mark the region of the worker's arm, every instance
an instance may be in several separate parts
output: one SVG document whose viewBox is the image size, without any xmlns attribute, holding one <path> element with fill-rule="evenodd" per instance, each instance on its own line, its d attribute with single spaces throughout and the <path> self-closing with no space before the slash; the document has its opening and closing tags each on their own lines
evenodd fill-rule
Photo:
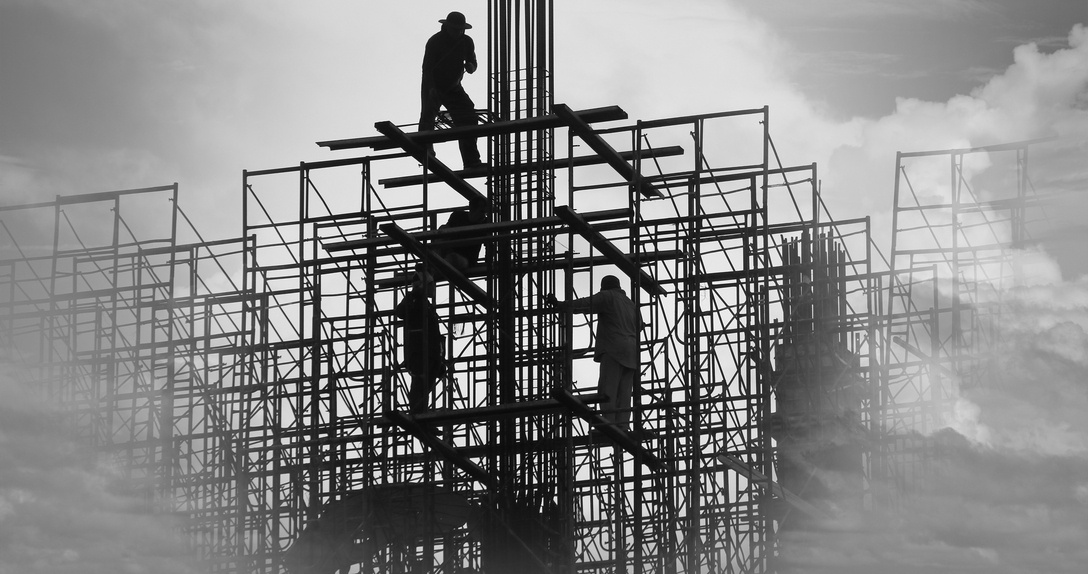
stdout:
<svg viewBox="0 0 1088 574">
<path fill-rule="evenodd" d="M 547 303 L 561 311 L 568 312 L 572 312 L 595 313 L 594 299 L 597 295 L 589 297 L 567 301 L 561 301 L 557 300 L 554 294 L 549 293 L 544 299 Z"/>
<path fill-rule="evenodd" d="M 474 47 L 474 43 L 470 37 L 464 36 L 468 48 L 466 52 L 465 63 L 465 71 L 471 74 L 477 70 L 478 66 Z"/>
<path fill-rule="evenodd" d="M 594 314 L 600 306 L 598 301 L 602 295 L 600 292 L 588 297 L 571 300 L 561 304 L 568 310 L 575 312 L 580 312 L 590 314 Z"/>
</svg>

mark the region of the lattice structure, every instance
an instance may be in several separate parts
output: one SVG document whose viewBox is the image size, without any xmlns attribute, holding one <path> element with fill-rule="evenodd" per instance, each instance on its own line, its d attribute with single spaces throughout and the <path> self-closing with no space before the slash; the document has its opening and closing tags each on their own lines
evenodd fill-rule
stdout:
<svg viewBox="0 0 1088 574">
<path fill-rule="evenodd" d="M 871 270 L 868 220 L 832 222 L 819 201 L 816 166 L 784 166 L 776 162 L 767 108 L 633 122 L 619 106 L 575 110 L 551 100 L 551 2 L 489 2 L 488 43 L 489 95 L 484 125 L 423 133 L 387 122 L 376 123 L 380 136 L 320 143 L 333 150 L 368 149 L 365 155 L 243 173 L 243 241 L 179 243 L 175 187 L 86 196 L 18 209 L 54 210 L 54 237 L 61 237 L 61 214 L 71 205 L 112 204 L 113 235 L 98 244 L 57 239 L 42 257 L 21 253 L 5 260 L 10 294 L 5 320 L 42 380 L 50 382 L 101 447 L 123 453 L 130 470 L 190 519 L 193 544 L 212 572 L 580 572 L 768 572 L 777 570 L 782 534 L 866 501 L 870 455 L 865 437 L 881 431 L 890 385 L 877 383 L 881 332 L 873 314 L 883 298 Z M 610 427 L 600 416 L 586 317 L 561 314 L 545 300 L 551 292 L 565 299 L 591 294 L 605 273 L 621 276 L 645 323 L 631 434 Z M 448 369 L 423 412 L 410 413 L 403 322 L 395 312 L 420 272 L 440 278 L 435 301 Z M 154 239 L 125 239 L 124 201 L 162 193 L 173 194 Z M 477 135 L 491 161 L 487 169 L 453 170 L 444 162 L 450 141 Z M 481 261 L 461 271 L 443 257 L 451 248 L 482 244 Z M 487 205 L 487 222 L 443 228 L 455 210 Z M 832 471 L 850 476 L 849 493 L 809 488 Z M 239 286 L 226 281 L 241 268 Z"/>
<path fill-rule="evenodd" d="M 237 240 L 203 242 L 177 206 L 178 187 L 172 186 L 60 197 L 51 202 L 0 208 L 3 295 L 0 320 L 3 347 L 21 379 L 52 399 L 69 415 L 76 431 L 92 446 L 114 461 L 133 489 L 165 512 L 188 516 L 191 540 L 204 556 L 234 553 L 243 527 L 237 522 L 235 481 L 241 454 L 235 449 L 236 410 L 229 393 L 242 375 L 236 352 L 244 326 L 243 301 L 227 270 L 240 266 L 244 242 Z"/>
<path fill-rule="evenodd" d="M 840 349 L 832 378 L 850 381 L 809 390 L 815 404 L 834 403 L 825 417 L 843 419 L 863 434 L 873 416 L 868 381 L 873 343 L 867 221 L 820 223 L 815 166 L 769 167 L 768 110 L 742 110 L 594 129 L 589 124 L 624 119 L 618 108 L 577 111 L 555 104 L 553 114 L 503 120 L 475 131 L 501 141 L 567 141 L 565 158 L 521 163 L 498 156 L 487 172 L 453 171 L 425 153 L 423 144 L 454 140 L 465 130 L 409 135 L 386 122 L 379 137 L 323 143 L 332 148 L 387 148 L 399 139 L 401 151 L 246 174 L 247 235 L 257 239 L 246 277 L 268 307 L 253 309 L 262 338 L 251 363 L 269 366 L 261 396 L 252 395 L 249 448 L 269 453 L 269 460 L 254 461 L 247 490 L 268 497 L 252 514 L 266 528 L 269 556 L 262 568 L 315 566 L 321 571 L 356 563 L 381 570 L 498 571 L 511 564 L 541 572 L 677 571 L 772 571 L 777 530 L 793 511 L 819 515 L 828 511 L 777 483 L 775 429 L 797 429 L 794 413 L 773 419 L 776 383 L 789 379 L 795 388 L 822 377 L 815 349 L 803 376 L 784 374 L 783 347 L 798 355 L 802 337 Z M 596 379 L 583 318 L 569 323 L 543 300 L 555 288 L 571 296 L 588 295 L 604 272 L 625 275 L 647 326 L 642 335 L 642 367 L 633 418 L 640 437 L 609 429 L 592 409 Z M 433 412 L 409 414 L 403 335 L 393 310 L 406 295 L 410 278 L 421 267 L 441 277 L 437 299 L 451 370 L 433 397 Z M 490 198 L 493 222 L 454 229 L 440 227 L 453 210 L 482 195 Z M 484 261 L 458 274 L 437 255 L 442 248 L 483 241 Z M 720 168 L 711 161 L 722 140 L 747 135 L 752 161 Z M 860 446 L 848 456 L 862 498 L 866 457 Z M 333 538 L 319 534 L 353 511 L 352 536 Z M 413 492 L 379 514 L 373 493 Z M 400 516 L 417 514 L 433 517 L 408 529 Z M 421 164 L 422 175 L 398 175 Z M 538 176 L 541 164 L 555 175 Z"/>
<path fill-rule="evenodd" d="M 993 353 L 999 348 L 1003 297 L 1016 281 L 1015 251 L 1032 245 L 1032 233 L 1050 218 L 1056 195 L 1034 191 L 1028 173 L 1028 150 L 1042 142 L 1022 142 L 975 148 L 897 154 L 893 223 L 891 274 L 886 293 L 886 345 L 882 352 L 886 372 L 880 376 L 880 427 L 887 439 L 874 473 L 895 487 L 887 491 L 891 496 L 910 491 L 924 482 L 935 448 L 925 436 L 948 425 L 962 388 L 991 384 L 1001 377 L 991 370 Z"/>
</svg>

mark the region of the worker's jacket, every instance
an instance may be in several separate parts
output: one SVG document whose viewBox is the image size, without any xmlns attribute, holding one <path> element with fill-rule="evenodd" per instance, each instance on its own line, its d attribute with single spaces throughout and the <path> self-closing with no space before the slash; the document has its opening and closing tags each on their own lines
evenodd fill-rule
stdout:
<svg viewBox="0 0 1088 574">
<path fill-rule="evenodd" d="M 395 308 L 395 315 L 403 321 L 406 334 L 404 341 L 405 360 L 411 370 L 415 368 L 422 368 L 428 363 L 441 360 L 444 355 L 444 337 L 440 331 L 439 318 L 429 298 L 421 288 L 413 288 Z"/>
<path fill-rule="evenodd" d="M 425 88 L 433 88 L 444 91 L 460 83 L 468 61 L 474 70 L 477 64 L 473 40 L 468 35 L 453 36 L 443 31 L 439 31 L 430 38 L 426 44 L 422 68 L 422 80 Z"/>
<path fill-rule="evenodd" d="M 566 305 L 573 311 L 598 315 L 594 353 L 594 360 L 600 362 L 604 356 L 608 356 L 625 367 L 637 369 L 639 365 L 638 340 L 638 332 L 642 326 L 642 320 L 636 305 L 628 297 L 623 289 L 615 288 L 601 291 L 589 297 L 569 301 Z"/>
</svg>

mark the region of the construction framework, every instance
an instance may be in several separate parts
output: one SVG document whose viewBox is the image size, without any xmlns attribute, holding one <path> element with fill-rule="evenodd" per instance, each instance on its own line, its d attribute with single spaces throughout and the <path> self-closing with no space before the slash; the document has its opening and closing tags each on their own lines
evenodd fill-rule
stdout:
<svg viewBox="0 0 1088 574">
<path fill-rule="evenodd" d="M 767 509 L 771 499 L 810 514 L 822 511 L 775 484 L 775 440 L 770 431 L 776 382 L 789 379 L 805 396 L 791 396 L 795 404 L 827 403 L 839 418 L 851 409 L 859 426 L 870 420 L 871 397 L 866 395 L 873 330 L 867 220 L 820 224 L 815 166 L 770 168 L 764 155 L 748 165 L 712 167 L 707 139 L 716 131 L 753 134 L 752 149 L 770 150 L 766 109 L 684 117 L 591 131 L 580 118 L 624 115 L 616 108 L 575 112 L 557 104 L 546 123 L 566 125 L 567 158 L 551 162 L 566 169 L 553 178 L 569 182 L 562 197 L 520 180 L 519 164 L 497 162 L 485 176 L 498 220 L 475 228 L 441 229 L 438 224 L 463 201 L 466 179 L 444 186 L 426 176 L 380 178 L 386 164 L 405 164 L 404 152 L 245 174 L 249 203 L 259 206 L 244 235 L 257 238 L 247 286 L 269 294 L 258 333 L 290 333 L 291 339 L 262 341 L 253 363 L 269 365 L 268 395 L 254 396 L 250 412 L 281 430 L 254 438 L 250 448 L 269 451 L 279 462 L 249 489 L 274 493 L 294 484 L 291 499 L 268 504 L 267 525 L 284 527 L 272 547 L 287 545 L 302 527 L 361 491 L 424 483 L 441 493 L 459 493 L 474 508 L 521 538 L 514 546 L 494 544 L 486 524 L 421 536 L 426 543 L 363 550 L 371 565 L 390 570 L 419 562 L 437 571 L 531 562 L 541 571 L 765 571 L 781 516 Z M 647 326 L 641 336 L 642 371 L 633 419 L 645 436 L 640 441 L 607 426 L 583 400 L 595 390 L 585 330 L 567 321 L 545 302 L 547 292 L 587 295 L 604 269 L 627 277 Z M 392 312 L 420 263 L 440 268 L 439 312 L 447 328 L 451 373 L 436 395 L 434 413 L 408 415 L 398 327 Z M 486 260 L 458 278 L 429 247 L 483 240 Z M 852 358 L 846 376 L 839 364 L 820 370 L 816 348 L 795 353 L 793 375 L 775 369 L 771 358 L 784 347 L 834 345 Z M 340 181 L 355 177 L 359 204 L 338 208 L 320 192 L 320 181 Z M 265 206 L 282 205 L 304 190 L 297 211 L 274 221 Z M 796 415 L 776 420 L 788 442 L 802 430 Z M 632 145 L 619 171 L 608 160 L 622 157 L 608 141 Z M 820 392 L 803 383 L 809 376 L 830 379 Z M 523 129 L 517 120 L 490 125 L 492 131 Z M 503 217 L 503 206 L 523 206 L 525 215 Z M 649 145 L 687 139 L 689 148 Z M 284 198 L 265 195 L 280 179 Z M 582 142 L 599 154 L 575 157 Z M 452 130 L 430 138 L 434 143 L 459 135 Z M 850 380 L 849 399 L 835 381 Z M 385 146 L 385 138 L 372 138 L 363 144 Z M 271 329 L 279 315 L 288 328 Z M 499 201 L 503 188 L 518 191 Z M 514 548 L 508 556 L 489 548 Z M 861 451 L 854 464 L 861 479 Z"/>
<path fill-rule="evenodd" d="M 900 503 L 896 500 L 925 486 L 940 447 L 930 435 L 954 422 L 956 407 L 965 389 L 1001 384 L 994 359 L 1004 346 L 1002 320 L 1006 296 L 1023 278 L 1017 268 L 1017 254 L 1037 247 L 1036 234 L 1045 233 L 1061 204 L 1060 189 L 1037 190 L 1031 180 L 1028 159 L 1032 148 L 1048 145 L 1045 139 L 980 147 L 897 153 L 893 202 L 890 271 L 881 314 L 885 330 L 879 398 L 883 436 L 872 474 L 891 487 L 883 490 L 891 507 Z"/>
<path fill-rule="evenodd" d="M 235 441 L 238 419 L 233 384 L 246 378 L 237 351 L 245 328 L 244 298 L 232 280 L 231 270 L 239 270 L 247 243 L 242 240 L 204 241 L 177 204 L 178 186 L 170 186 L 58 197 L 52 202 L 0 207 L 2 290 L 0 325 L 7 375 L 47 396 L 65 413 L 75 436 L 115 463 L 130 488 L 156 510 L 184 515 L 194 545 L 230 549 L 245 530 L 235 519 L 239 506 L 234 483 L 240 463 Z"/>
<path fill-rule="evenodd" d="M 932 450 L 923 435 L 943 425 L 958 385 L 983 383 L 979 357 L 994 344 L 1002 282 L 1011 274 L 1005 246 L 1025 239 L 1036 214 L 1026 171 L 1027 144 L 898 155 L 890 270 L 875 270 L 869 219 L 834 221 L 821 203 L 816 165 L 782 165 L 774 146 L 767 107 L 632 122 L 619 105 L 577 111 L 553 101 L 551 2 L 492 0 L 488 12 L 488 103 L 479 126 L 422 132 L 387 121 L 375 124 L 379 135 L 319 143 L 330 150 L 363 154 L 242 173 L 243 219 L 238 240 L 204 241 L 178 206 L 177 185 L 58 198 L 53 202 L 0 208 L 6 241 L 0 267 L 4 343 L 21 365 L 20 376 L 50 392 L 79 423 L 82 436 L 118 461 L 136 486 L 164 510 L 184 516 L 193 549 L 209 572 L 542 572 L 775 572 L 788 568 L 790 535 L 842 514 L 895 505 L 925 477 Z M 630 433 L 601 418 L 588 317 L 561 313 L 547 301 L 588 296 L 606 273 L 623 277 L 644 321 Z M 440 279 L 436 301 L 448 367 L 425 412 L 410 412 L 403 325 L 394 312 L 420 271 Z M 1014 157 L 1001 179 L 1013 187 L 979 198 L 965 184 L 970 160 L 978 154 Z M 444 160 L 454 141 L 469 136 L 487 143 L 487 168 L 455 171 Z M 931 160 L 952 177 L 946 189 L 921 193 L 909 176 Z M 459 269 L 443 256 L 450 248 L 477 244 L 484 248 L 481 262 Z M 445 228 L 451 213 L 485 203 L 487 222 Z"/>
<path fill-rule="evenodd" d="M 255 239 L 244 288 L 263 295 L 255 309 L 251 364 L 263 366 L 259 394 L 249 395 L 247 451 L 267 454 L 249 458 L 244 498 L 263 497 L 250 519 L 263 525 L 259 569 L 310 567 L 322 572 L 359 563 L 362 570 L 500 571 L 514 564 L 543 572 L 608 572 L 615 571 L 736 572 L 773 570 L 777 528 L 792 515 L 821 516 L 831 509 L 801 492 L 816 468 L 808 454 L 836 420 L 863 436 L 873 418 L 869 379 L 875 350 L 868 221 L 822 221 L 816 167 L 775 164 L 766 108 L 613 125 L 628 118 L 619 106 L 576 111 L 550 100 L 550 3 L 492 3 L 489 18 L 492 81 L 486 125 L 415 134 L 389 122 L 375 124 L 380 136 L 319 143 L 333 151 L 372 148 L 372 155 L 245 173 L 245 236 Z M 647 327 L 641 335 L 642 366 L 633 416 L 637 437 L 612 428 L 598 415 L 588 333 L 580 316 L 570 322 L 544 301 L 551 292 L 585 297 L 603 273 L 625 276 Z M 419 268 L 441 278 L 437 307 L 446 331 L 450 371 L 433 398 L 434 412 L 411 415 L 406 407 L 409 383 L 395 310 Z M 492 160 L 488 170 L 455 171 L 426 149 L 472 135 L 486 138 Z M 461 273 L 443 261 L 442 248 L 482 241 L 484 262 Z M 454 211 L 481 199 L 490 204 L 490 223 L 453 229 L 440 225 Z M 776 468 L 777 443 L 790 444 L 796 465 L 782 478 Z M 781 382 L 797 411 L 774 417 L 776 384 Z M 862 489 L 865 453 L 859 448 L 846 455 Z M 822 366 L 817 357 L 830 344 L 848 363 Z M 421 514 L 433 519 L 409 529 L 403 517 Z M 713 159 L 728 152 L 744 159 L 722 166 Z M 823 412 L 805 417 L 800 411 L 818 403 Z M 354 535 L 325 536 L 333 525 Z"/>
</svg>

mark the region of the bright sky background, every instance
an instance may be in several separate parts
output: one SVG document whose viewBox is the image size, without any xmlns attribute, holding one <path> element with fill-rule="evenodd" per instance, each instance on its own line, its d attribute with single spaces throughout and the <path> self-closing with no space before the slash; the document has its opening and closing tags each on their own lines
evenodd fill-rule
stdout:
<svg viewBox="0 0 1088 574">
<path fill-rule="evenodd" d="M 1058 168 L 1038 175 L 1034 185 L 1045 190 L 1084 191 L 1088 161 L 1088 3 L 1084 0 L 556 0 L 556 100 L 576 109 L 620 104 L 635 120 L 770 105 L 774 138 L 786 164 L 818 163 L 826 200 L 837 218 L 871 215 L 884 222 L 891 207 L 895 152 L 987 145 L 1040 137 L 1059 137 L 1037 160 Z M 239 234 L 241 172 L 336 157 L 313 142 L 373 134 L 375 121 L 413 122 L 418 114 L 419 69 L 423 43 L 451 8 L 466 13 L 481 53 L 485 44 L 486 2 L 305 0 L 0 0 L 0 206 L 41 201 L 64 195 L 180 183 L 183 207 L 208 239 Z M 961 478 L 893 521 L 850 526 L 813 546 L 809 572 L 1082 572 L 1088 561 L 1088 334 L 1088 282 L 1082 225 L 1072 233 L 1076 255 L 1042 252 L 1046 279 L 1014 293 L 1019 305 L 1009 337 L 1021 341 L 1008 368 L 1022 371 L 1023 383 L 964 402 L 960 430 L 972 441 L 950 475 Z M 15 491 L 0 480 L 0 572 L 121 571 L 75 535 L 25 509 L 28 500 L 50 500 L 31 480 Z M 56 468 L 29 451 L 12 451 L 0 440 L 0 457 L 46 475 Z M 464 82 L 478 104 L 484 101 L 485 79 L 479 72 Z M 103 561 L 100 570 L 86 564 L 89 555 Z M 45 535 L 20 538 L 33 526 Z M 104 514 L 121 525 L 124 514 Z"/>
</svg>

